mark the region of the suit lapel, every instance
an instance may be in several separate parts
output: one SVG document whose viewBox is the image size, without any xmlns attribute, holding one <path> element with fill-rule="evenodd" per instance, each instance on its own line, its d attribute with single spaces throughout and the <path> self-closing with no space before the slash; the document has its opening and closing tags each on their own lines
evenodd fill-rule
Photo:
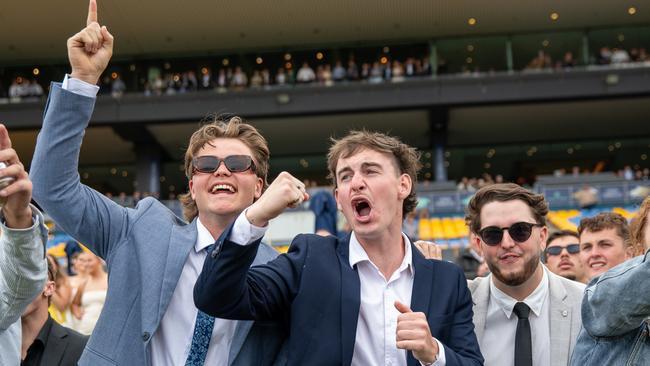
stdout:
<svg viewBox="0 0 650 366">
<path fill-rule="evenodd" d="M 44 350 L 42 357 L 42 363 L 47 363 L 47 365 L 59 365 L 66 349 L 67 345 L 65 338 L 67 335 L 64 331 L 55 321 L 51 320 L 51 326 L 50 333 L 48 337 L 47 345 Z"/>
<path fill-rule="evenodd" d="M 340 240 L 337 250 L 341 273 L 341 327 L 342 357 L 341 364 L 346 365 L 351 364 L 353 355 L 356 335 L 356 329 L 358 320 L 360 304 L 360 279 L 356 267 L 352 268 L 349 261 L 349 247 L 350 235 L 346 239 Z"/>
<path fill-rule="evenodd" d="M 566 302 L 567 295 L 566 290 L 560 281 L 558 281 L 550 271 L 546 271 L 549 277 L 550 303 L 550 339 L 551 365 L 566 365 L 570 357 L 569 352 L 571 340 L 571 325 L 572 309 Z"/>
<path fill-rule="evenodd" d="M 196 243 L 197 235 L 196 218 L 192 223 L 182 226 L 173 226 L 168 245 L 168 251 L 160 297 L 158 311 L 155 319 L 149 319 L 153 324 L 147 322 L 147 314 L 152 312 L 143 311 L 143 324 L 158 325 L 170 302 L 173 292 L 180 278 L 181 273 L 190 251 Z M 155 326 L 149 326 L 148 329 L 155 329 Z"/>
<path fill-rule="evenodd" d="M 475 281 L 479 281 L 478 284 L 472 283 L 471 282 L 470 289 L 475 288 L 472 292 L 472 297 L 474 305 L 473 310 L 474 314 L 473 319 L 475 326 L 475 331 L 477 338 L 480 344 L 484 332 L 490 296 L 490 287 L 491 275 L 487 276 L 489 277 L 472 280 Z"/>
<path fill-rule="evenodd" d="M 228 364 L 231 365 L 234 361 L 239 353 L 248 335 L 254 324 L 254 321 L 238 321 L 233 337 L 229 353 Z M 259 265 L 264 264 L 273 259 L 274 257 L 268 254 L 267 255 L 261 246 L 251 266 Z"/>
<path fill-rule="evenodd" d="M 425 314 L 430 314 L 430 307 L 432 303 L 432 294 L 436 292 L 435 288 L 437 283 L 434 279 L 434 270 L 432 261 L 426 259 L 414 245 L 411 244 L 412 261 L 415 275 L 413 284 L 410 307 L 413 312 L 422 312 Z M 418 365 L 419 363 L 413 356 L 412 352 L 407 351 L 407 364 Z"/>
</svg>

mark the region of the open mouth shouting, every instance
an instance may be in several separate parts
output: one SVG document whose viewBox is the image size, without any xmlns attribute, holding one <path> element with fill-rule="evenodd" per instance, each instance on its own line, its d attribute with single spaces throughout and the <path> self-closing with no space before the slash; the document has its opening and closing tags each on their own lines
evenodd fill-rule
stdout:
<svg viewBox="0 0 650 366">
<path fill-rule="evenodd" d="M 225 183 L 218 183 L 214 185 L 213 185 L 210 191 L 211 194 L 232 194 L 236 193 L 236 191 L 235 187 L 229 184 Z"/>
<path fill-rule="evenodd" d="M 370 215 L 372 211 L 372 207 L 370 203 L 366 198 L 363 197 L 353 198 L 351 204 L 353 209 L 354 215 L 356 220 L 362 223 L 367 223 L 370 219 Z"/>
</svg>

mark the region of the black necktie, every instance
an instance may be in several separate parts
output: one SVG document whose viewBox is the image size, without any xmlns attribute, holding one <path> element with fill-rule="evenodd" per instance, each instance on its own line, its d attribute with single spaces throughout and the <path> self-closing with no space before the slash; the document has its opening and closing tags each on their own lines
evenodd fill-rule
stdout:
<svg viewBox="0 0 650 366">
<path fill-rule="evenodd" d="M 518 319 L 516 333 L 514 359 L 514 366 L 532 366 L 532 350 L 531 329 L 528 317 L 531 309 L 524 302 L 518 302 L 514 307 L 513 312 L 517 315 Z"/>
</svg>

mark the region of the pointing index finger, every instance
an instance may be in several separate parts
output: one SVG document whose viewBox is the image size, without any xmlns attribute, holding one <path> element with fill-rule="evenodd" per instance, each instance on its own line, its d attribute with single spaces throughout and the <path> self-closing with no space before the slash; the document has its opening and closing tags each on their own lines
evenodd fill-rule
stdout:
<svg viewBox="0 0 650 366">
<path fill-rule="evenodd" d="M 98 22 L 97 9 L 97 5 L 96 0 L 90 0 L 89 3 L 88 13 L 87 20 L 87 26 L 94 22 Z"/>
<path fill-rule="evenodd" d="M 0 124 L 0 150 L 11 148 L 12 146 L 11 140 L 10 140 L 8 132 L 6 128 L 3 124 Z"/>
</svg>

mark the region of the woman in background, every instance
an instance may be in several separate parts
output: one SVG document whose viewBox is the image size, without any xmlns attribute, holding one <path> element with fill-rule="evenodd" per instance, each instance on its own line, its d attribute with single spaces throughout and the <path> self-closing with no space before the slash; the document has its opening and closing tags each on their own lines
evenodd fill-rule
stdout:
<svg viewBox="0 0 650 366">
<path fill-rule="evenodd" d="M 86 275 L 84 281 L 80 283 L 71 305 L 71 310 L 73 315 L 78 321 L 74 329 L 83 334 L 90 335 L 92 332 L 98 319 L 104 304 L 108 286 L 107 279 L 107 273 L 105 272 L 102 260 L 91 252 L 85 250 L 76 260 L 80 262 L 79 266 L 84 267 Z"/>
</svg>

